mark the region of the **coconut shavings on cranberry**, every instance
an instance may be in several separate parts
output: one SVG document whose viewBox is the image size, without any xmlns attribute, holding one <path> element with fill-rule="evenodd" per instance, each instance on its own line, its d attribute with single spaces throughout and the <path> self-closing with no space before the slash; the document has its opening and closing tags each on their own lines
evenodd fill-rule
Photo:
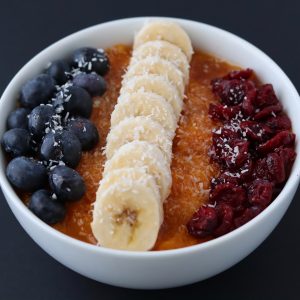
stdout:
<svg viewBox="0 0 300 300">
<path fill-rule="evenodd" d="M 272 202 L 284 185 L 289 176 L 296 154 L 294 150 L 295 134 L 291 132 L 291 122 L 278 99 L 271 84 L 258 85 L 251 69 L 230 72 L 222 78 L 212 80 L 212 91 L 219 100 L 221 104 L 211 104 L 209 108 L 209 114 L 212 119 L 223 124 L 212 132 L 212 144 L 209 154 L 212 160 L 220 165 L 220 177 L 211 179 L 211 187 L 209 195 L 209 203 L 200 207 L 191 218 L 187 225 L 188 232 L 195 237 L 201 238 L 209 236 L 216 237 L 227 233 L 243 225 L 259 214 Z"/>
</svg>

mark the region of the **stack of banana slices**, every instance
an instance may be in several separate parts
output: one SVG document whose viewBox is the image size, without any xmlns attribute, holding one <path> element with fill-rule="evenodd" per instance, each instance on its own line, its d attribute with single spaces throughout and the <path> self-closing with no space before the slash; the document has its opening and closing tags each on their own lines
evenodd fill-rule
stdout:
<svg viewBox="0 0 300 300">
<path fill-rule="evenodd" d="M 126 250 L 141 251 L 150 250 L 155 244 L 160 227 L 163 221 L 163 202 L 168 197 L 172 182 L 170 167 L 172 156 L 172 142 L 183 105 L 184 90 L 189 78 L 189 64 L 193 51 L 190 39 L 184 30 L 173 22 L 162 20 L 157 20 L 146 23 L 135 37 L 133 53 L 128 69 L 123 78 L 121 92 L 111 117 L 111 128 L 107 138 L 106 153 L 107 159 L 104 169 L 104 173 L 97 192 L 93 212 L 92 231 L 99 244 L 104 247 Z"/>
</svg>

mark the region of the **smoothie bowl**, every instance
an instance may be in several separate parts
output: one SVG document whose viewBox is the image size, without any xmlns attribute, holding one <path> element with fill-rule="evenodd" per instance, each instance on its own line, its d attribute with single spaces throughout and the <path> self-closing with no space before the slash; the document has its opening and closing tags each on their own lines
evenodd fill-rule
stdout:
<svg viewBox="0 0 300 300">
<path fill-rule="evenodd" d="M 173 287 L 200 281 L 225 270 L 252 252 L 273 230 L 284 214 L 295 194 L 299 181 L 298 137 L 300 128 L 296 121 L 300 106 L 297 91 L 284 73 L 269 57 L 247 42 L 223 30 L 197 22 L 166 18 L 132 18 L 105 23 L 81 31 L 61 40 L 43 51 L 26 64 L 13 79 L 3 94 L 0 104 L 1 109 L 0 130 L 2 141 L 0 177 L 1 187 L 11 209 L 27 233 L 48 253 L 64 265 L 85 276 L 108 284 L 133 288 L 162 288 Z"/>
</svg>

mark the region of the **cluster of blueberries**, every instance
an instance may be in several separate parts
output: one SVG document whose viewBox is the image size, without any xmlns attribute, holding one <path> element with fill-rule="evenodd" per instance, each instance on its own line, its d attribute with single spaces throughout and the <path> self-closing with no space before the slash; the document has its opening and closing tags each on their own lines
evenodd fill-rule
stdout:
<svg viewBox="0 0 300 300">
<path fill-rule="evenodd" d="M 75 50 L 68 61 L 62 60 L 53 61 L 43 73 L 25 83 L 22 88 L 19 99 L 20 107 L 11 112 L 7 120 L 7 129 L 2 138 L 2 148 L 12 158 L 7 166 L 6 173 L 11 184 L 19 190 L 32 193 L 28 206 L 31 211 L 48 224 L 53 224 L 63 219 L 65 215 L 65 202 L 75 201 L 80 199 L 85 194 L 85 185 L 83 179 L 74 169 L 79 163 L 82 152 L 93 148 L 99 142 L 99 135 L 96 127 L 89 119 L 93 105 L 92 96 L 101 96 L 106 90 L 106 83 L 103 77 L 109 69 L 109 60 L 103 50 L 85 47 Z"/>
</svg>

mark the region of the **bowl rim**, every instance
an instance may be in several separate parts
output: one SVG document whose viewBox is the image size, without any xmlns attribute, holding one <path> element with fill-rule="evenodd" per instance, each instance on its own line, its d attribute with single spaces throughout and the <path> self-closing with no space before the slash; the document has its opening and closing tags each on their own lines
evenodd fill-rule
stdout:
<svg viewBox="0 0 300 300">
<path fill-rule="evenodd" d="M 72 246 L 80 248 L 84 250 L 101 253 L 105 255 L 109 255 L 124 256 L 130 258 L 162 258 L 168 256 L 175 256 L 189 254 L 220 245 L 224 242 L 228 242 L 243 234 L 258 223 L 263 219 L 268 217 L 280 204 L 299 182 L 300 176 L 300 161 L 299 152 L 294 163 L 293 168 L 287 181 L 284 187 L 279 194 L 268 207 L 257 216 L 242 226 L 220 237 L 198 244 L 186 247 L 168 250 L 150 251 L 132 251 L 112 249 L 90 244 L 67 235 L 59 231 L 42 221 L 29 210 L 18 196 L 6 178 L 5 170 L 0 171 L 0 184 L 7 202 L 11 206 L 7 197 L 11 199 L 15 206 L 33 222 L 35 226 L 39 226 L 43 231 L 64 242 L 72 244 Z M 291 81 L 279 66 L 266 54 L 258 48 L 244 39 L 230 32 L 212 25 L 197 21 L 180 18 L 176 18 L 160 16 L 143 16 L 139 17 L 127 18 L 118 19 L 94 25 L 80 30 L 56 41 L 38 53 L 21 68 L 8 84 L 3 93 L 0 100 L 0 112 L 4 105 L 4 100 L 9 91 L 13 88 L 16 80 L 28 66 L 35 63 L 35 60 L 50 50 L 62 43 L 66 43 L 70 40 L 76 38 L 76 35 L 83 34 L 101 27 L 115 25 L 123 25 L 135 21 L 145 21 L 151 19 L 165 19 L 178 22 L 182 24 L 188 24 L 194 26 L 201 26 L 215 31 L 219 31 L 221 34 L 237 40 L 245 46 L 255 52 L 271 64 L 284 79 L 288 85 L 295 97 L 299 98 L 298 92 Z M 298 107 L 300 111 L 300 100 Z"/>
</svg>

